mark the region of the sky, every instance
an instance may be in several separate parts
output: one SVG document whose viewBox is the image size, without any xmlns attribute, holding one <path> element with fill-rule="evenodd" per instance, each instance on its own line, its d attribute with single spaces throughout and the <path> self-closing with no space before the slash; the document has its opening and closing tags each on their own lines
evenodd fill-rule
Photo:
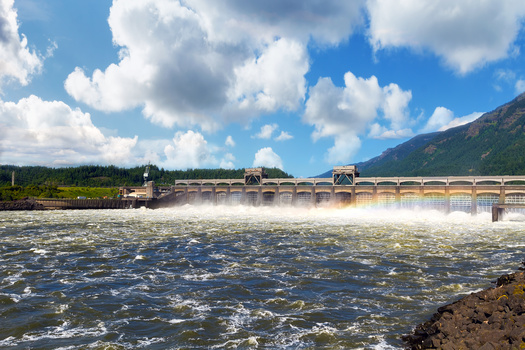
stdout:
<svg viewBox="0 0 525 350">
<path fill-rule="evenodd" d="M 0 0 L 0 164 L 64 167 L 83 165 L 112 165 L 130 167 L 154 164 L 165 169 L 277 167 L 296 177 L 315 176 L 335 167 L 365 161 L 419 134 L 441 130 L 467 123 L 507 102 L 525 91 L 525 1 L 521 0 L 300 0 L 114 0 L 74 1 L 52 0 Z"/>
</svg>

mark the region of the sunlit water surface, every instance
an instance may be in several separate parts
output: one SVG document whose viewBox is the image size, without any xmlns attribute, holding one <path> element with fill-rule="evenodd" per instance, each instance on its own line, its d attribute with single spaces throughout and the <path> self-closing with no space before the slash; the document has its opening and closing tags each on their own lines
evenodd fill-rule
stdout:
<svg viewBox="0 0 525 350">
<path fill-rule="evenodd" d="M 515 271 L 520 265 L 525 247 L 524 218 L 516 214 L 505 222 L 492 223 L 489 213 L 475 216 L 463 213 L 415 212 L 348 209 L 313 209 L 253 207 L 186 207 L 158 210 L 113 210 L 22 212 L 0 212 L 0 347 L 8 349 L 126 349 L 137 348 L 160 349 L 248 349 L 267 348 L 298 349 L 398 349 L 403 345 L 399 338 L 430 317 L 438 307 L 469 293 L 486 288 L 501 274 Z"/>
</svg>

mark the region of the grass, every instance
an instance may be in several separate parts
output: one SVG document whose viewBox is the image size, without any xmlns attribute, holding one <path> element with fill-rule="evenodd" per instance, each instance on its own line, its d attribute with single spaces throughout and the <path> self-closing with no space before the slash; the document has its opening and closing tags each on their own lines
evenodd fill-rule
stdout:
<svg viewBox="0 0 525 350">
<path fill-rule="evenodd" d="M 86 187 L 58 187 L 59 192 L 58 195 L 59 198 L 76 198 L 80 197 L 93 198 L 105 198 L 103 197 L 112 198 L 116 198 L 119 192 L 118 188 L 108 188 Z"/>
</svg>

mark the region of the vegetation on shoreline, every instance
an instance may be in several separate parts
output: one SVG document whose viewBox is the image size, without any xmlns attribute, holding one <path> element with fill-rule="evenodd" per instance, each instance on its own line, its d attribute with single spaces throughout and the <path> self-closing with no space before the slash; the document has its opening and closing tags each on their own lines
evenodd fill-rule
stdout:
<svg viewBox="0 0 525 350">
<path fill-rule="evenodd" d="M 15 184 L 26 187 L 32 185 L 92 187 L 101 187 L 140 186 L 144 180 L 143 176 L 146 165 L 132 168 L 121 168 L 114 166 L 102 166 L 92 165 L 64 168 L 52 168 L 37 166 L 23 166 L 1 165 L 0 170 L 0 187 L 11 185 L 12 172 L 15 171 Z M 240 179 L 244 177 L 244 169 L 229 170 L 225 169 L 205 169 L 167 170 L 151 164 L 148 179 L 159 185 L 170 185 L 179 179 L 223 179 L 236 178 Z M 276 168 L 265 169 L 270 178 L 291 178 L 292 176 Z"/>
<path fill-rule="evenodd" d="M 110 198 L 118 196 L 118 188 L 105 188 L 83 187 L 62 187 L 43 185 L 40 186 L 32 185 L 24 187 L 16 185 L 14 186 L 10 186 L 0 187 L 0 201 L 10 201 L 19 200 L 25 198 L 76 198 L 80 197 L 91 198 L 102 198 L 106 197 Z"/>
</svg>

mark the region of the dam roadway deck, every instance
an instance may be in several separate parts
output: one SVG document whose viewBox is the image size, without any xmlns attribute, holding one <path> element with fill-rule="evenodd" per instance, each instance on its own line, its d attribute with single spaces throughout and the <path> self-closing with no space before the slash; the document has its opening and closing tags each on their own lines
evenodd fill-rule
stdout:
<svg viewBox="0 0 525 350">
<path fill-rule="evenodd" d="M 525 176 L 452 176 L 448 177 L 354 177 L 346 184 L 335 184 L 338 179 L 332 178 L 266 179 L 261 177 L 258 184 L 246 185 L 242 179 L 192 180 L 177 180 L 171 188 L 169 195 L 173 198 L 173 202 L 180 205 L 190 203 L 264 205 L 342 205 L 361 206 L 374 205 L 386 207 L 412 208 L 417 207 L 434 208 L 448 212 L 457 210 L 475 213 L 482 211 L 491 212 L 493 203 L 506 203 L 525 204 Z"/>
</svg>

